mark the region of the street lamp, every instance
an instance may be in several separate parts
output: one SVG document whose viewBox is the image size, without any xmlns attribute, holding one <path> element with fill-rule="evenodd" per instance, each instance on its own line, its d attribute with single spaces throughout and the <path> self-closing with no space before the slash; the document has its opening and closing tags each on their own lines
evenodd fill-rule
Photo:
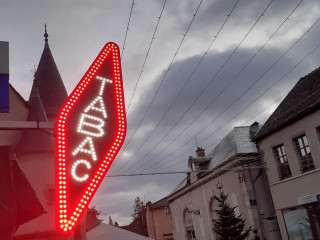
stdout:
<svg viewBox="0 0 320 240">
<path fill-rule="evenodd" d="M 170 208 L 166 207 L 165 206 L 164 211 L 166 215 L 167 217 L 169 213 L 169 209 Z"/>
</svg>

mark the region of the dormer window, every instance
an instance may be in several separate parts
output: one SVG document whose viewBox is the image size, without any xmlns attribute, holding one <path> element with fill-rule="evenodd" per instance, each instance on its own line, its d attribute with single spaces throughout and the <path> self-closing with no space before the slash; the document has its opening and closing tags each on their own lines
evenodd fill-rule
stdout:
<svg viewBox="0 0 320 240">
<path fill-rule="evenodd" d="M 207 170 L 208 169 L 209 161 L 207 161 L 199 163 L 199 170 Z"/>
</svg>

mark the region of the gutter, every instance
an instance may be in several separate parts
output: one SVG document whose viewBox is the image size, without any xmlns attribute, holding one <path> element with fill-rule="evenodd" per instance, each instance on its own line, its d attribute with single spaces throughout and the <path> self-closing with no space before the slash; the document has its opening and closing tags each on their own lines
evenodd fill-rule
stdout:
<svg viewBox="0 0 320 240">
<path fill-rule="evenodd" d="M 229 171 L 231 170 L 227 168 L 219 170 L 217 168 L 221 167 L 225 165 L 234 159 L 236 157 L 232 157 L 232 158 L 219 165 L 215 168 L 209 171 L 208 170 L 208 175 L 205 176 L 201 179 L 200 179 L 196 182 L 190 185 L 188 185 L 174 193 L 169 196 L 168 197 L 168 202 L 171 202 L 176 199 L 197 188 L 203 184 L 204 184 L 216 178 Z M 251 162 L 255 162 L 259 159 L 257 153 L 252 153 L 254 154 L 249 154 L 251 155 L 249 159 L 247 157 L 249 156 L 243 156 L 246 157 L 245 161 L 244 161 L 240 159 L 238 160 L 240 161 L 230 165 L 230 167 L 235 167 L 243 165 L 246 163 Z"/>
</svg>

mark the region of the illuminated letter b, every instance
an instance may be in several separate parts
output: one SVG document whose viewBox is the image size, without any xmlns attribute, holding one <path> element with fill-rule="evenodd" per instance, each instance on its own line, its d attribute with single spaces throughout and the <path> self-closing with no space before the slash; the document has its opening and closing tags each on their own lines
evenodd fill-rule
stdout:
<svg viewBox="0 0 320 240">
<path fill-rule="evenodd" d="M 82 113 L 79 124 L 77 130 L 77 132 L 85 134 L 91 136 L 96 137 L 100 137 L 104 135 L 104 132 L 103 127 L 105 124 L 104 120 L 103 120 L 100 118 L 86 114 L 84 114 Z M 93 122 L 97 122 L 98 123 L 93 123 Z"/>
</svg>

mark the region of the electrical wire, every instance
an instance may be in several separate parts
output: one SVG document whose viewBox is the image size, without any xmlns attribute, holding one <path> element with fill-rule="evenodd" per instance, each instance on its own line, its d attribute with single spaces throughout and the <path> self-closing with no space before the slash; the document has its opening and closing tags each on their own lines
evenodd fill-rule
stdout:
<svg viewBox="0 0 320 240">
<path fill-rule="evenodd" d="M 268 89 L 256 98 L 248 105 L 237 114 L 225 124 L 221 127 L 221 128 L 224 126 L 236 117 L 240 115 L 241 113 L 247 109 L 260 98 L 278 83 L 283 79 L 291 72 L 308 57 L 318 48 L 320 47 L 320 44 L 319 44 L 310 52 L 303 58 L 293 67 L 281 78 L 277 81 Z M 215 131 L 204 139 L 199 142 L 201 143 L 203 142 L 213 135 L 216 131 Z M 188 141 L 183 145 L 179 148 L 176 150 L 178 150 L 193 140 L 191 139 Z M 198 134 L 206 128 L 209 126 L 207 125 L 198 132 Z M 166 158 L 163 158 L 163 159 L 158 162 L 161 162 Z M 171 156 L 171 155 L 172 154 L 168 155 Z"/>
<path fill-rule="evenodd" d="M 203 55 L 190 75 L 185 83 L 180 90 L 178 94 L 172 102 L 171 104 L 164 114 L 153 129 L 152 131 L 145 140 L 138 148 L 135 152 L 123 165 L 124 168 L 126 165 L 140 150 L 152 135 L 158 127 L 162 121 L 167 115 L 168 113 L 172 108 L 181 94 L 192 78 L 196 71 L 200 65 L 215 41 L 219 35 L 223 28 L 235 9 L 239 2 L 239 0 L 237 0 L 235 4 L 232 8 L 229 14 L 227 14 L 227 17 L 220 28 L 217 33 L 214 37 L 205 51 Z"/>
<path fill-rule="evenodd" d="M 134 97 L 136 90 L 141 78 L 146 62 L 149 55 L 152 44 L 155 38 L 155 35 L 157 31 L 162 15 L 165 7 L 166 3 L 167 0 L 165 0 L 159 17 L 152 37 L 151 40 L 149 47 L 147 51 L 147 53 L 144 60 L 142 67 L 140 71 L 139 76 L 134 88 L 133 93 L 131 97 L 126 111 L 128 112 L 130 108 L 132 100 Z"/>
<path fill-rule="evenodd" d="M 129 177 L 138 176 L 163 175 L 176 174 L 180 174 L 197 173 L 207 173 L 216 171 L 216 169 L 211 169 L 213 170 L 203 170 L 185 171 L 167 172 L 162 172 L 144 173 L 126 174 L 120 174 L 110 175 L 106 175 L 105 178 L 118 177 Z M 224 170 L 239 170 L 239 168 L 235 167 L 231 167 L 227 168 L 222 169 Z M 246 167 L 245 169 L 249 168 L 252 169 L 259 169 L 263 167 L 264 166 L 259 166 L 261 167 Z"/>
<path fill-rule="evenodd" d="M 241 126 L 245 126 L 250 122 L 251 122 L 255 119 L 261 114 L 267 110 L 272 106 L 278 102 L 286 96 L 290 92 L 288 91 L 280 97 L 259 112 L 254 115 L 255 116 L 250 117 L 247 121 L 242 124 L 241 125 Z M 219 142 L 223 139 L 221 138 L 218 139 L 212 143 L 211 143 L 206 147 L 204 148 L 206 149 L 210 147 L 210 148 L 214 148 L 218 142 Z M 226 123 L 222 126 L 215 130 L 214 133 L 211 134 L 210 133 L 210 137 L 215 133 L 216 133 L 221 130 L 229 123 L 232 122 L 230 121 L 235 119 L 233 118 Z M 180 163 L 181 162 L 176 162 L 172 164 L 163 169 L 165 170 L 172 167 Z M 195 145 L 191 148 L 188 149 L 190 150 L 195 149 L 196 145 Z M 180 155 L 185 155 L 184 152 Z M 204 142 L 203 139 L 202 142 Z M 178 156 L 174 157 L 177 158 L 177 157 Z"/>
<path fill-rule="evenodd" d="M 132 2 L 130 13 L 128 22 L 125 35 L 124 40 L 124 41 L 121 54 L 120 58 L 122 61 L 123 52 L 124 54 L 125 47 L 127 36 L 127 34 L 128 32 L 131 19 L 133 7 L 135 3 L 134 0 Z"/>
<path fill-rule="evenodd" d="M 207 85 L 206 86 L 185 112 L 175 123 L 170 129 L 157 143 L 148 153 L 141 158 L 140 162 L 142 163 L 146 156 L 152 152 L 165 138 L 175 127 L 182 119 L 187 113 L 195 103 L 207 89 L 217 75 L 222 69 L 230 59 L 232 56 L 255 26 L 269 7 L 271 5 L 272 1 L 271 1 L 260 15 L 258 19 L 255 22 L 241 41 L 225 62 L 225 63 L 215 75 L 211 80 L 211 82 Z M 271 39 L 279 30 L 299 6 L 303 1 L 303 0 L 298 3 L 298 4 L 290 13 L 274 32 L 268 39 L 252 57 L 247 63 L 236 75 L 232 80 L 218 95 L 218 96 L 213 99 L 205 109 L 205 110 L 200 113 L 197 118 L 188 125 L 179 136 L 181 136 L 186 130 L 188 128 L 210 107 L 217 98 L 218 97 L 231 85 L 240 74 L 252 61 L 257 55 L 266 45 Z M 170 142 L 167 146 L 171 144 L 173 142 Z"/>
<path fill-rule="evenodd" d="M 167 74 L 169 71 L 185 39 L 194 20 L 202 3 L 202 0 L 201 0 L 194 14 L 190 23 L 189 24 L 185 33 L 183 36 L 182 40 L 181 40 L 177 50 L 175 53 L 173 58 L 166 72 L 157 89 L 152 99 L 142 117 L 136 129 L 135 129 L 133 134 L 127 142 L 125 147 L 124 147 L 122 151 L 115 161 L 115 162 L 120 158 L 127 147 L 130 143 L 133 138 L 140 127 L 146 115 L 154 101 L 163 83 L 166 78 Z"/>
<path fill-rule="evenodd" d="M 212 124 L 212 123 L 229 109 L 235 103 L 243 96 L 259 81 L 275 66 L 276 66 L 285 55 L 302 39 L 319 21 L 320 19 L 319 17 L 306 32 L 289 48 L 285 53 L 281 55 L 279 59 L 274 63 L 257 79 L 254 82 L 235 100 L 221 113 L 201 130 L 197 135 L 207 127 Z M 170 145 L 174 142 L 191 126 L 195 121 L 194 119 L 190 124 L 186 126 L 180 134 L 179 134 L 171 141 L 159 152 L 156 154 L 158 155 Z M 203 114 L 204 111 L 203 111 L 198 115 L 198 119 L 200 115 Z"/>
<path fill-rule="evenodd" d="M 248 105 L 232 118 L 231 120 L 238 116 L 252 105 L 259 99 L 268 92 L 282 80 L 290 73 L 299 65 L 312 54 L 314 53 L 314 51 L 320 47 L 320 44 L 318 44 L 313 50 L 306 55 L 296 64 L 286 73 L 278 80 L 272 84 L 269 88 L 257 97 Z M 238 101 L 243 94 L 230 104 L 226 110 L 208 124 L 201 129 L 196 135 L 200 134 L 200 133 L 208 127 L 219 117 L 231 107 L 234 103 Z M 193 138 L 187 141 L 187 142 L 177 149 L 178 150 L 185 146 L 186 145 L 190 142 L 191 142 Z M 211 134 L 204 139 L 200 141 L 200 143 L 204 142 L 207 139 L 215 133 L 215 132 Z M 166 157 L 157 162 L 162 162 L 162 160 L 165 160 L 168 156 L 167 157 Z M 312 25 L 312 26 L 307 32 L 312 28 L 315 24 Z M 320 19 L 318 19 L 319 20 L 315 22 L 316 24 Z M 300 40 L 298 39 L 296 43 L 295 44 Z M 229 121 L 227 123 L 231 121 L 229 119 Z M 146 163 L 144 166 L 146 167 Z M 168 155 L 171 156 L 172 154 Z"/>
</svg>

